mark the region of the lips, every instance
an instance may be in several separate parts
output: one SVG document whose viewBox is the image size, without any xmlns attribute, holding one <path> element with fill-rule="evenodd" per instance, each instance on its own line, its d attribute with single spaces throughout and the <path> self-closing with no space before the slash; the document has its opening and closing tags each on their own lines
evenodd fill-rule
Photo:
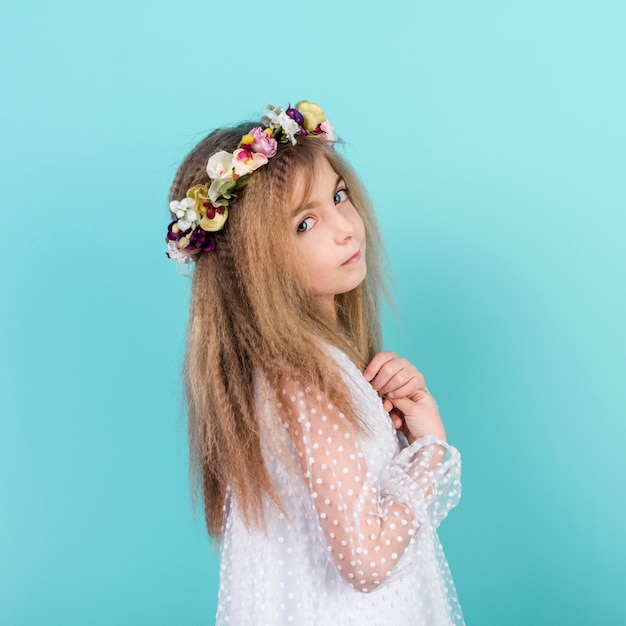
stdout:
<svg viewBox="0 0 626 626">
<path fill-rule="evenodd" d="M 345 262 L 341 265 L 344 266 L 351 265 L 356 263 L 360 260 L 361 256 L 361 253 L 362 252 L 358 251 Z"/>
</svg>

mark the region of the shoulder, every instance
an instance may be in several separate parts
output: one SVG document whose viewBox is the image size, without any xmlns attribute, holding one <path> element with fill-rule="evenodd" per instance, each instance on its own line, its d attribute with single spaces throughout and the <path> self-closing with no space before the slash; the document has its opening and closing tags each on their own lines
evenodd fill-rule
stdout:
<svg viewBox="0 0 626 626">
<path fill-rule="evenodd" d="M 370 386 L 365 379 L 361 371 L 345 352 L 336 346 L 328 345 L 324 347 L 326 352 L 332 360 L 337 370 L 337 374 L 341 376 L 345 384 L 354 389 L 364 389 Z"/>
<path fill-rule="evenodd" d="M 386 426 L 389 421 L 388 416 L 383 408 L 381 398 L 364 377 L 362 372 L 346 353 L 334 345 L 325 344 L 321 347 L 327 357 L 325 381 L 326 387 L 319 387 L 310 372 L 300 371 L 284 374 L 278 381 L 271 384 L 262 376 L 257 376 L 256 387 L 257 408 L 274 422 L 277 418 L 285 424 L 291 426 L 300 421 L 310 422 L 314 424 L 324 416 L 328 418 L 328 413 L 334 414 L 343 422 L 343 417 L 359 431 L 364 425 L 366 431 L 382 421 Z"/>
</svg>

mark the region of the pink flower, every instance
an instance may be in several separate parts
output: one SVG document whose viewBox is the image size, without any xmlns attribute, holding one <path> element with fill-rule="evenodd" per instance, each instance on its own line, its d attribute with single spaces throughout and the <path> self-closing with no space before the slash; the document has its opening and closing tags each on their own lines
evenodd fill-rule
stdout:
<svg viewBox="0 0 626 626">
<path fill-rule="evenodd" d="M 273 157 L 275 155 L 277 148 L 277 141 L 273 138 L 261 127 L 255 127 L 247 134 L 252 137 L 253 141 L 250 145 L 253 151 L 269 158 Z"/>
<path fill-rule="evenodd" d="M 233 154 L 234 173 L 241 177 L 249 174 L 253 171 L 264 165 L 268 162 L 268 158 L 263 153 L 249 151 L 244 148 L 239 148 Z"/>
<path fill-rule="evenodd" d="M 322 122 L 319 127 L 323 135 L 323 139 L 329 142 L 334 142 L 335 140 L 334 131 L 334 127 L 331 123 L 327 121 Z"/>
</svg>

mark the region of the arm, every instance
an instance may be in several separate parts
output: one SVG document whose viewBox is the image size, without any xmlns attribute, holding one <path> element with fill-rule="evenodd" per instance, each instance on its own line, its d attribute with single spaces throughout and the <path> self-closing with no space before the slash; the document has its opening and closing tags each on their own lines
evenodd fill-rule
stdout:
<svg viewBox="0 0 626 626">
<path fill-rule="evenodd" d="M 330 557 L 341 576 L 359 590 L 367 593 L 412 566 L 414 558 L 404 554 L 421 526 L 436 526 L 456 503 L 460 493 L 458 452 L 434 436 L 420 438 L 392 459 L 381 475 L 373 476 L 368 470 L 360 442 L 365 435 L 359 433 L 338 409 L 327 402 L 320 393 L 291 381 L 285 395 L 292 415 L 287 428 L 297 450 L 301 468 L 314 504 Z"/>
</svg>

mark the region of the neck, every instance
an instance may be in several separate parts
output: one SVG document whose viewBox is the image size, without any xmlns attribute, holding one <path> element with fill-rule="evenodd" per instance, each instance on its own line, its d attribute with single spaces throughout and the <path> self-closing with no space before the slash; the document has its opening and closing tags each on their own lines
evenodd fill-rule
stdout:
<svg viewBox="0 0 626 626">
<path fill-rule="evenodd" d="M 337 322 L 337 310 L 335 298 L 334 296 L 319 296 L 319 301 L 325 311 L 326 310 L 333 320 Z"/>
</svg>

